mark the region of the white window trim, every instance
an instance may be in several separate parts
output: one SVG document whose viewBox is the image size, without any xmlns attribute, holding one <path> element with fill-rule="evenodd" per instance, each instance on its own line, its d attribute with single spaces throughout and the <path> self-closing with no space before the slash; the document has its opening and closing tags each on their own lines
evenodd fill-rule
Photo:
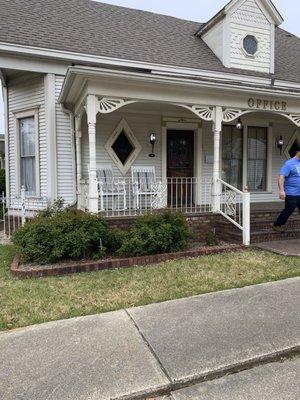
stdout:
<svg viewBox="0 0 300 400">
<path fill-rule="evenodd" d="M 241 39 L 241 47 L 243 52 L 247 58 L 254 59 L 260 54 L 260 43 L 255 34 L 253 33 L 248 33 L 244 35 L 243 36 Z M 255 39 L 257 43 L 257 51 L 253 54 L 248 53 L 244 47 L 244 41 L 247 36 L 253 36 Z"/>
<path fill-rule="evenodd" d="M 34 108 L 26 109 L 18 111 L 13 112 L 15 120 L 15 157 L 16 163 L 15 167 L 16 183 L 16 194 L 19 198 L 21 194 L 21 178 L 20 147 L 20 141 L 19 120 L 23 118 L 34 117 L 35 125 L 35 147 L 36 183 L 36 195 L 27 196 L 25 197 L 32 198 L 40 198 L 40 171 L 39 148 L 39 107 Z"/>
<path fill-rule="evenodd" d="M 123 117 L 113 132 L 106 143 L 105 148 L 108 153 L 123 175 L 125 175 L 141 151 L 142 147 L 141 146 L 127 122 Z M 132 152 L 124 165 L 119 159 L 116 154 L 112 148 L 112 146 L 119 135 L 124 129 L 127 137 L 131 143 L 134 148 Z"/>
</svg>

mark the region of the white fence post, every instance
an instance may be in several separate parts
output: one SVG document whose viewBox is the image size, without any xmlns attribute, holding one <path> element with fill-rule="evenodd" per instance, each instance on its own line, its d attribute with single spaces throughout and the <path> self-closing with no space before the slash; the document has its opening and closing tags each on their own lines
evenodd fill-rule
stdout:
<svg viewBox="0 0 300 400">
<path fill-rule="evenodd" d="M 21 191 L 21 222 L 23 227 L 26 221 L 26 206 L 25 199 L 25 190 L 24 186 L 22 186 Z"/>
<path fill-rule="evenodd" d="M 245 188 L 243 196 L 243 244 L 249 247 L 250 243 L 250 195 L 248 188 Z"/>
</svg>

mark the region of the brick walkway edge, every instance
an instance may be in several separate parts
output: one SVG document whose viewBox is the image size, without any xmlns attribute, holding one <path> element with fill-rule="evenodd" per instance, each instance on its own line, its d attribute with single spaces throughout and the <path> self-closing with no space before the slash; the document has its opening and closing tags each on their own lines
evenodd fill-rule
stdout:
<svg viewBox="0 0 300 400">
<path fill-rule="evenodd" d="M 126 268 L 134 266 L 141 266 L 163 262 L 171 260 L 176 260 L 186 258 L 194 258 L 200 256 L 206 255 L 226 253 L 238 251 L 245 249 L 244 245 L 232 244 L 212 247 L 204 247 L 197 249 L 180 252 L 135 257 L 125 258 L 115 258 L 96 261 L 90 261 L 85 263 L 81 262 L 74 262 L 74 264 L 55 264 L 47 266 L 28 266 L 21 264 L 19 255 L 15 256 L 11 264 L 11 271 L 14 277 L 21 278 L 43 277 L 63 275 L 77 273 L 98 271 L 101 270 Z"/>
</svg>

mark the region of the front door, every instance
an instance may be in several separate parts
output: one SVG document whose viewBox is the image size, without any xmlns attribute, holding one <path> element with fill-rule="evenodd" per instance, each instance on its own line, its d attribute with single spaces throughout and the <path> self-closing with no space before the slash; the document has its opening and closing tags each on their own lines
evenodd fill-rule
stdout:
<svg viewBox="0 0 300 400">
<path fill-rule="evenodd" d="M 167 133 L 167 166 L 168 188 L 168 202 L 170 206 L 181 208 L 179 207 L 189 206 L 192 204 L 193 190 L 194 163 L 194 131 L 168 130 Z"/>
</svg>

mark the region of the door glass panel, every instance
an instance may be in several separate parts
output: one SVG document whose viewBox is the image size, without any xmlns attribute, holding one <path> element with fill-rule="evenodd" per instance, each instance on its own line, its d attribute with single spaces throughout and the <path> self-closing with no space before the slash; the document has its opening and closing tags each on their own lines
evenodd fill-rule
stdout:
<svg viewBox="0 0 300 400">
<path fill-rule="evenodd" d="M 222 179 L 228 183 L 239 189 L 243 188 L 242 187 L 243 171 L 243 131 L 238 129 L 233 126 L 223 126 L 222 139 Z"/>
<path fill-rule="evenodd" d="M 248 130 L 248 186 L 251 191 L 265 191 L 267 187 L 267 128 L 249 127 Z"/>
</svg>

